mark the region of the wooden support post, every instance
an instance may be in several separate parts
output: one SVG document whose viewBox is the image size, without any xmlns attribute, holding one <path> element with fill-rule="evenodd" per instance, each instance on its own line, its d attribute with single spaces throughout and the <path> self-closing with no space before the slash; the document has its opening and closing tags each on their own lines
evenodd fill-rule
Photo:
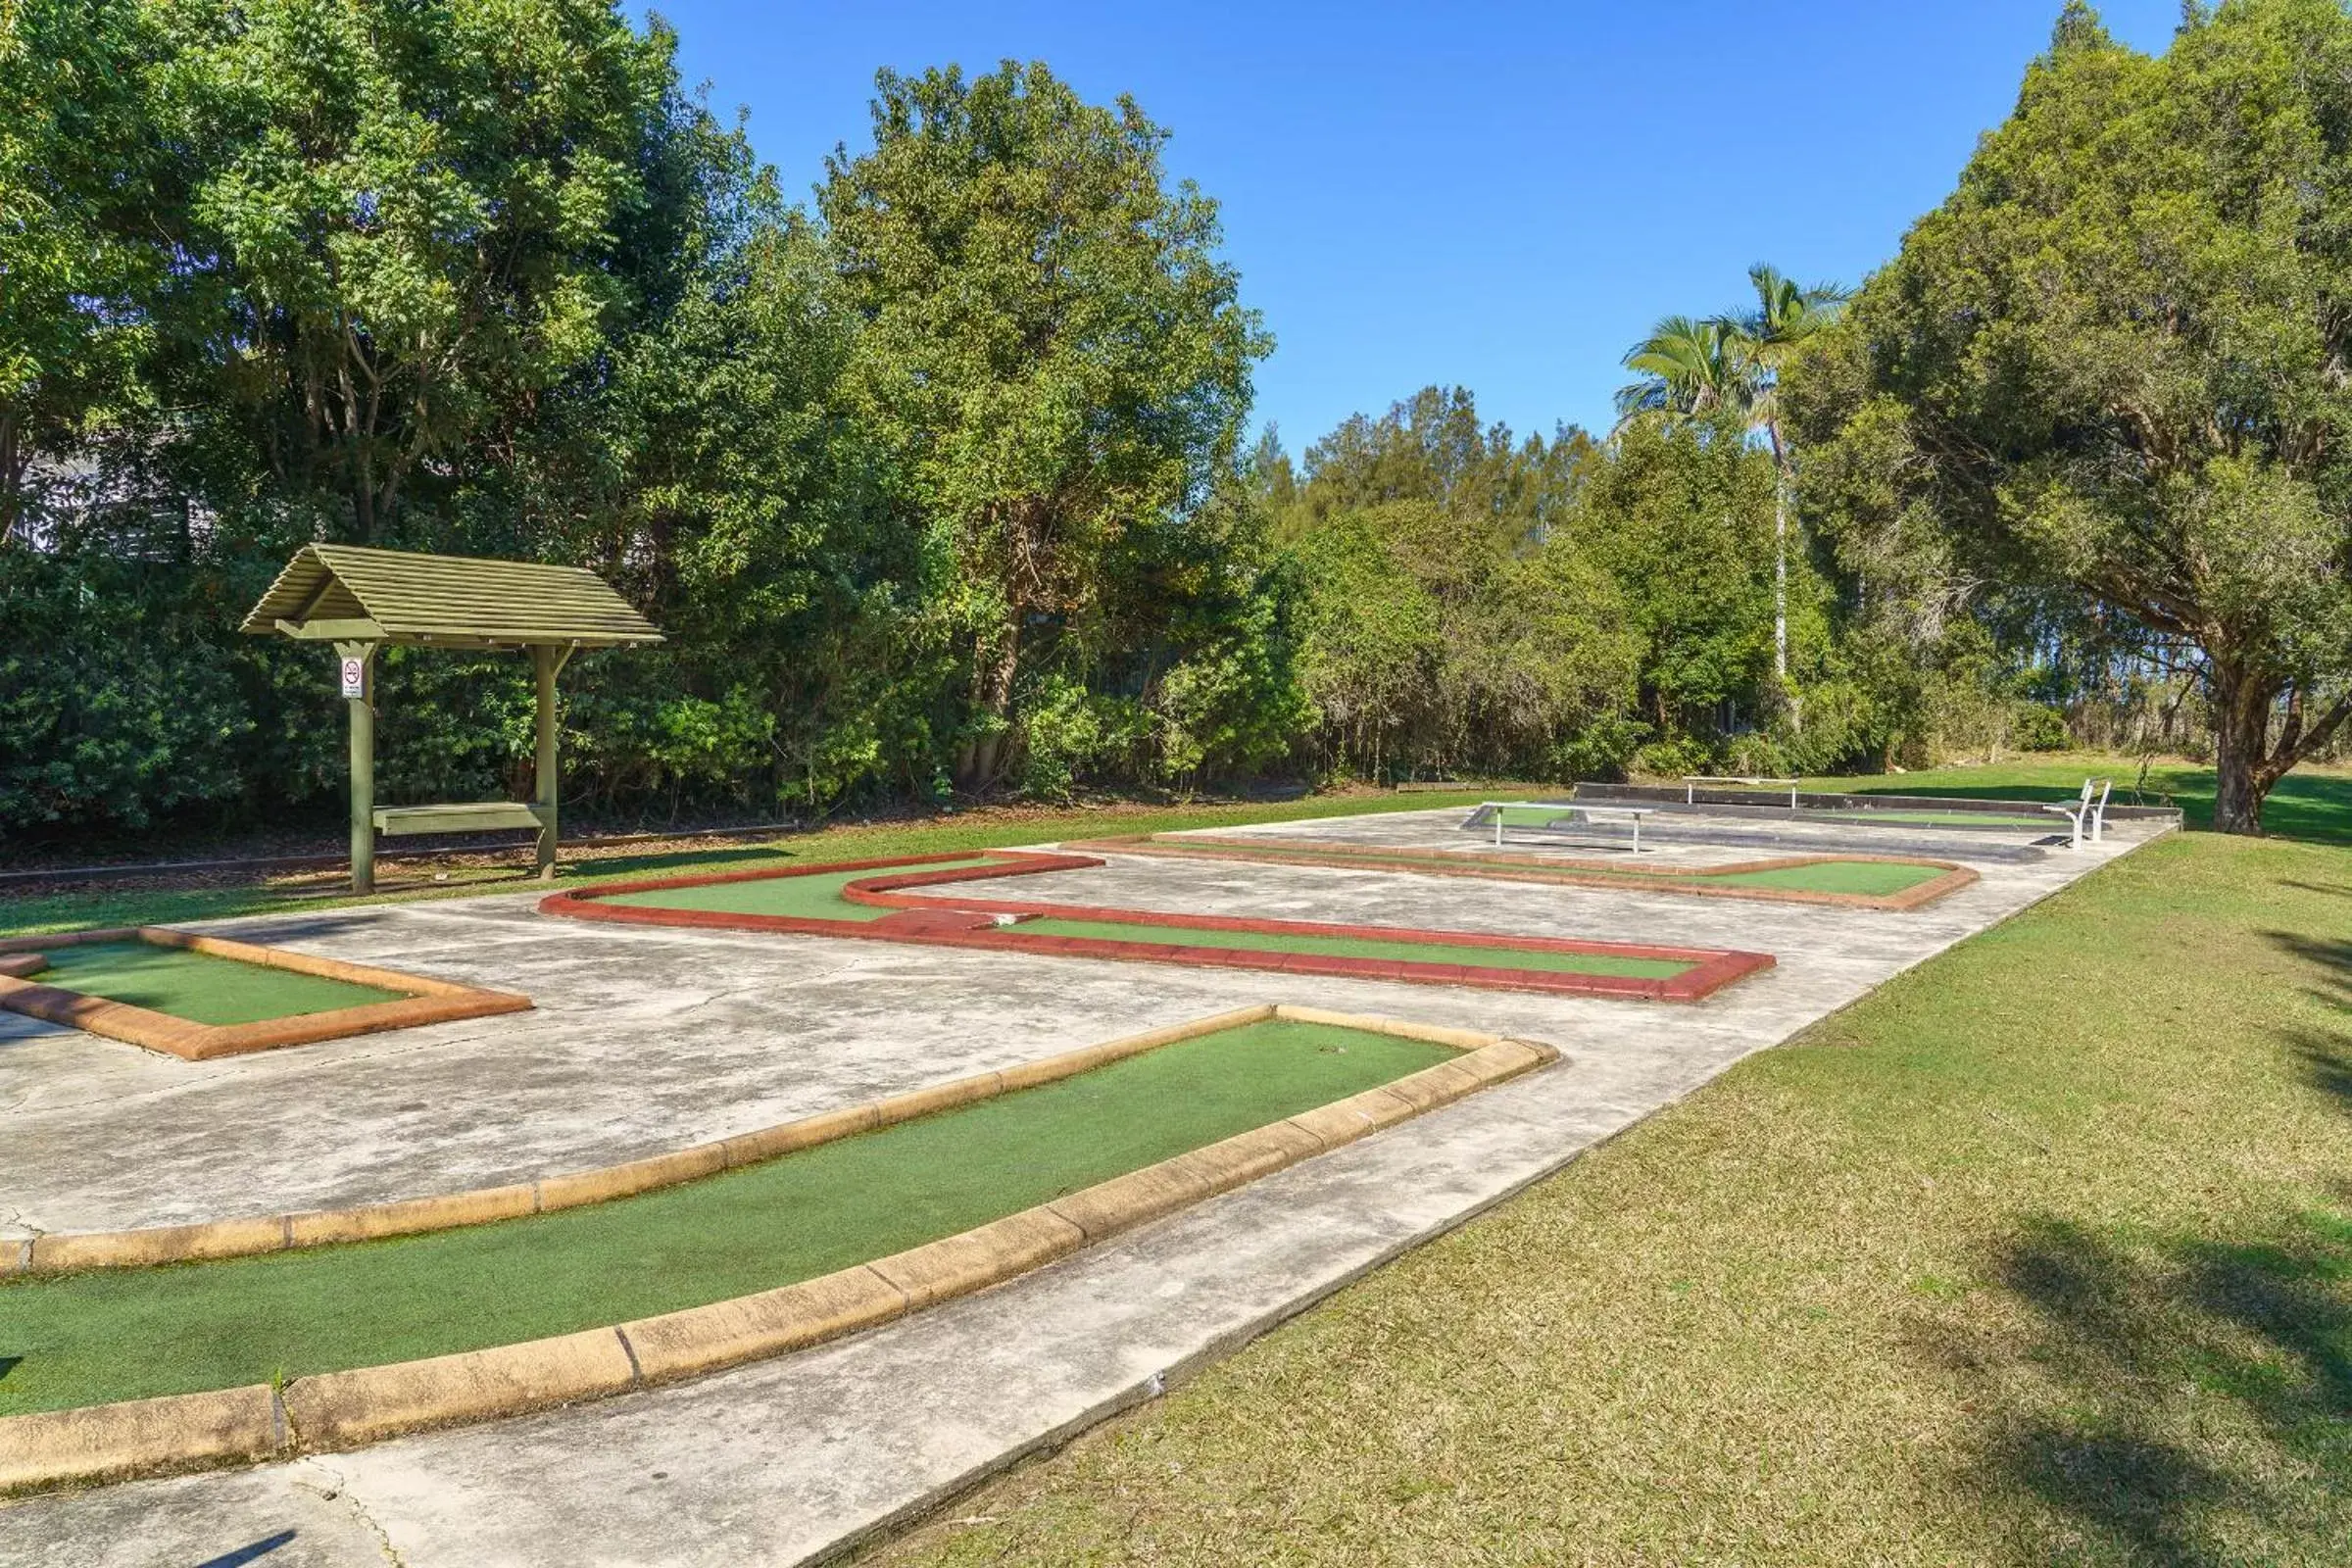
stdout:
<svg viewBox="0 0 2352 1568">
<path fill-rule="evenodd" d="M 570 651 L 548 645 L 531 646 L 536 687 L 535 719 L 535 805 L 540 824 L 537 842 L 537 872 L 541 880 L 552 880 L 556 873 L 560 801 L 557 695 L 557 675 Z"/>
<path fill-rule="evenodd" d="M 347 702 L 350 785 L 350 847 L 352 890 L 360 895 L 374 891 L 373 765 L 374 730 L 372 660 L 377 644 L 370 642 L 337 642 L 339 687 Z"/>
</svg>

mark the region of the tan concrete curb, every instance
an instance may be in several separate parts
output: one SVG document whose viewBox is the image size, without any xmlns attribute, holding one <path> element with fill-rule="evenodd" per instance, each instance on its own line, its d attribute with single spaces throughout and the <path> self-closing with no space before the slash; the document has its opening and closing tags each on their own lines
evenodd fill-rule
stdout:
<svg viewBox="0 0 2352 1568">
<path fill-rule="evenodd" d="M 1366 1029 L 1456 1047 L 1468 1054 L 1379 1087 L 1162 1161 L 972 1230 L 815 1279 L 620 1325 L 446 1356 L 304 1377 L 275 1390 L 269 1385 L 0 1418 L 0 1494 L 354 1446 L 405 1432 L 510 1415 L 721 1370 L 883 1323 L 924 1305 L 1000 1284 L 1070 1252 L 1560 1057 L 1544 1044 L 1306 1008 L 1261 1005 L 1067 1054 L 1097 1065 L 1204 1031 L 1273 1017 Z"/>
<path fill-rule="evenodd" d="M 326 957 L 160 927 L 133 927 L 0 940 L 0 955 L 40 955 L 56 947 L 104 942 L 138 941 L 402 993 L 399 999 L 242 1024 L 209 1025 L 21 977 L 0 956 L 0 1007 L 194 1061 L 399 1028 L 526 1010 L 534 1004 L 525 997 Z"/>
<path fill-rule="evenodd" d="M 1103 1042 L 1005 1069 L 957 1080 L 621 1164 L 506 1186 L 360 1206 L 106 1232 L 56 1232 L 0 1251 L 0 1277 L 136 1267 L 258 1254 L 304 1248 L 458 1228 L 600 1202 L 699 1179 L 845 1137 L 1067 1077 L 1175 1042 L 1273 1018 L 1281 1008 L 1258 1004 Z M 1416 1037 L 1461 1048 L 1490 1037 L 1433 1029 Z M 1319 1013 L 1303 1021 L 1337 1022 L 1346 1015 Z"/>
</svg>

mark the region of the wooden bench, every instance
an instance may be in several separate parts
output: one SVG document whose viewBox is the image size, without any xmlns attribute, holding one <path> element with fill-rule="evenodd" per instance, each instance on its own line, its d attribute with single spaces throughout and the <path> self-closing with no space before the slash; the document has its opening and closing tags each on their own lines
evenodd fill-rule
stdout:
<svg viewBox="0 0 2352 1568">
<path fill-rule="evenodd" d="M 543 831 L 545 824 L 535 807 L 512 801 L 375 808 L 371 815 L 376 832 L 387 837 L 514 830 Z"/>
</svg>

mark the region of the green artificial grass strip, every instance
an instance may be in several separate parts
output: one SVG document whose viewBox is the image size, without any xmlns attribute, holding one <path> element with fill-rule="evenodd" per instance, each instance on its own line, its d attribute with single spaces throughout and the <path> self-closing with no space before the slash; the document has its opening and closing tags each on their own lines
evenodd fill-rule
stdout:
<svg viewBox="0 0 2352 1568">
<path fill-rule="evenodd" d="M 1842 821 L 1877 821 L 1921 825 L 1953 826 L 1996 826 L 2027 828 L 2047 832 L 2063 825 L 2063 820 L 2055 813 L 2017 815 L 1995 812 L 1870 808 L 1833 808 L 1799 813 L 1800 819 L 1807 814 Z"/>
<path fill-rule="evenodd" d="M 1795 866 L 1730 872 L 1696 873 L 1693 877 L 1722 884 L 1764 887 L 1826 893 L 1885 896 L 1895 894 L 1946 874 L 1945 868 L 1937 866 L 1863 860 L 1830 860 Z"/>
<path fill-rule="evenodd" d="M 1381 940 L 1200 929 L 1166 925 L 1044 917 L 1022 920 L 1014 929 L 1024 933 L 1082 937 L 1155 945 L 1207 947 L 1560 972 L 1671 979 L 1694 966 L 1686 961 L 1522 950 L 1477 948 L 1407 940 Z M 605 902 L 670 908 L 714 909 L 732 913 L 872 921 L 896 910 L 852 904 L 841 897 L 841 889 L 851 881 L 893 873 L 870 869 L 613 895 Z M 949 869 L 958 865 L 990 863 L 985 857 L 906 869 Z"/>
<path fill-rule="evenodd" d="M 1538 950 L 1477 947 L 1412 940 L 1386 940 L 1211 929 L 1134 923 L 1046 917 L 1023 920 L 1014 929 L 1020 932 L 1147 944 L 1229 949 L 1287 954 L 1301 954 L 1496 968 L 1669 979 L 1696 966 L 1690 961 Z"/>
<path fill-rule="evenodd" d="M 857 905 L 842 897 L 842 890 L 849 882 L 897 874 L 946 870 L 997 862 L 983 856 L 927 864 L 774 877 L 599 897 L 601 903 L 794 918 L 869 922 L 897 912 L 894 908 Z"/>
<path fill-rule="evenodd" d="M 449 1353 L 586 1329 L 782 1286 L 950 1236 L 1152 1163 L 1374 1087 L 1458 1055 L 1443 1046 L 1338 1027 L 1271 1020 L 1173 1044 L 1083 1074 L 697 1182 L 608 1203 L 487 1226 L 310 1251 L 0 1285 L 0 1415 L 198 1391 Z"/>
<path fill-rule="evenodd" d="M 32 978 L 38 983 L 130 1004 L 204 1025 L 234 1025 L 308 1014 L 408 998 L 406 993 L 135 940 L 67 945 L 46 952 L 50 966 Z"/>
<path fill-rule="evenodd" d="M 1811 891 L 1882 896 L 1899 892 L 1945 874 L 1944 867 L 1885 861 L 1831 859 L 1804 865 L 1744 872 L 1696 867 L 1641 869 L 1563 863 L 1556 869 L 1579 880 L 1605 878 L 1629 888 L 1673 890 L 1689 884 L 1711 882 Z M 1206 841 L 1165 840 L 1188 851 L 1238 858 L 1329 866 L 1336 861 L 1371 869 L 1445 872 L 1451 863 L 1474 869 L 1483 862 L 1467 854 L 1399 853 L 1330 847 L 1301 850 L 1287 846 L 1260 849 Z M 1509 869 L 1542 872 L 1545 867 L 1513 865 Z"/>
<path fill-rule="evenodd" d="M 1544 826 L 1583 814 L 1584 807 L 1542 807 L 1506 806 L 1497 813 L 1505 826 Z M 1604 810 L 1609 808 L 1608 803 L 1593 803 Z M 1598 825 L 1619 825 L 1609 823 Z"/>
</svg>

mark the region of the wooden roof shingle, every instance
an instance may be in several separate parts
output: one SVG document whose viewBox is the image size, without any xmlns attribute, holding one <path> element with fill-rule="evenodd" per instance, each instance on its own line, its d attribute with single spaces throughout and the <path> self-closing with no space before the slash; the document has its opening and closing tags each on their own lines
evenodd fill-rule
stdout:
<svg viewBox="0 0 2352 1568">
<path fill-rule="evenodd" d="M 312 544 L 297 553 L 241 624 L 244 632 L 462 647 L 523 647 L 541 644 L 595 647 L 661 642 L 662 634 L 602 579 L 586 568 L 478 558 L 448 557 L 345 545 Z"/>
</svg>

